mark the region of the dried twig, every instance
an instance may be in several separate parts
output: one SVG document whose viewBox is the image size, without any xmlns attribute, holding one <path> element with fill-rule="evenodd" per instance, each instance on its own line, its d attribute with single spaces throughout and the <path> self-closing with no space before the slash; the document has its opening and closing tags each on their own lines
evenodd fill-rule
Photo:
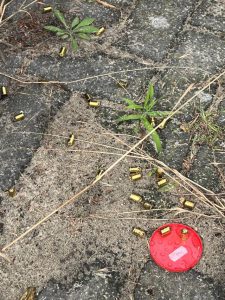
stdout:
<svg viewBox="0 0 225 300">
<path fill-rule="evenodd" d="M 110 4 L 105 1 L 100 0 L 96 0 L 97 3 L 102 5 L 107 8 L 117 9 L 114 5 Z"/>
</svg>

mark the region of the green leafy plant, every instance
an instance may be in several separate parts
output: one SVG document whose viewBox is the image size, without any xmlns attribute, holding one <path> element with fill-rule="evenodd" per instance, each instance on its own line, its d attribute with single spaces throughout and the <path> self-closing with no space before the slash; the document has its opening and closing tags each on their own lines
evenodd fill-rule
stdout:
<svg viewBox="0 0 225 300">
<path fill-rule="evenodd" d="M 155 145 L 155 148 L 158 153 L 162 150 L 162 146 L 160 138 L 157 132 L 153 131 L 154 127 L 154 125 L 152 121 L 153 118 L 162 118 L 169 115 L 171 113 L 168 111 L 158 111 L 154 110 L 154 107 L 157 101 L 156 100 L 154 96 L 154 88 L 153 84 L 150 83 L 144 101 L 143 99 L 143 104 L 138 104 L 136 103 L 132 100 L 127 98 L 123 99 L 126 103 L 127 104 L 126 108 L 129 109 L 139 112 L 136 114 L 126 114 L 117 119 L 119 122 L 132 121 L 137 121 L 145 127 L 145 128 L 148 132 L 152 132 L 151 135 L 153 141 Z"/>
<path fill-rule="evenodd" d="M 71 41 L 71 45 L 74 52 L 78 49 L 78 46 L 77 39 L 80 39 L 89 40 L 91 34 L 98 32 L 98 28 L 92 25 L 95 19 L 88 17 L 85 18 L 81 20 L 80 21 L 79 17 L 75 17 L 69 26 L 67 22 L 65 19 L 64 15 L 58 10 L 54 10 L 54 16 L 63 24 L 63 28 L 61 28 L 54 26 L 50 25 L 48 26 L 44 26 L 45 29 L 49 31 L 53 32 L 58 36 L 63 39 L 68 39 Z"/>
</svg>

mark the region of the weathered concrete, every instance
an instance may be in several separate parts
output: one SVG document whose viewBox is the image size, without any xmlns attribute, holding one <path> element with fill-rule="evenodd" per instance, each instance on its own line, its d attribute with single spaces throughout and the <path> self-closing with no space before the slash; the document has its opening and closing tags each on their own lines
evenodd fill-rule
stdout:
<svg viewBox="0 0 225 300">
<path fill-rule="evenodd" d="M 135 291 L 135 300 L 151 300 L 160 299 L 171 300 L 169 299 L 178 300 L 222 300 L 225 294 L 221 286 L 215 286 L 213 280 L 203 276 L 204 275 L 192 270 L 187 273 L 170 273 L 163 270 L 158 267 L 155 267 L 154 262 L 148 261 L 142 270 L 142 272 L 138 282 L 137 283 Z"/>
<path fill-rule="evenodd" d="M 37 85 L 26 88 L 20 88 L 12 94 L 9 90 L 9 97 L 5 98 L 1 105 L 2 113 L 0 132 L 1 132 L 0 139 L 1 144 L 0 157 L 1 162 L 0 171 L 0 189 L 6 190 L 14 185 L 16 179 L 18 179 L 20 175 L 29 163 L 32 157 L 34 151 L 38 150 L 42 136 L 49 122 L 56 112 L 65 102 L 69 98 L 70 94 L 69 92 L 59 88 L 54 90 L 52 94 L 51 89 L 46 89 Z M 16 122 L 14 121 L 15 115 L 19 114 L 22 110 L 25 116 L 24 120 Z M 29 134 L 29 132 L 38 133 L 36 134 Z"/>
<path fill-rule="evenodd" d="M 195 26 L 203 27 L 210 30 L 220 32 L 225 32 L 225 19 L 224 15 L 225 15 L 224 1 L 222 0 L 213 0 L 215 1 L 210 0 L 202 1 L 202 3 L 201 4 L 194 14 L 192 18 L 190 23 Z"/>
<path fill-rule="evenodd" d="M 122 38 L 118 41 L 117 45 L 123 49 L 141 56 L 157 61 L 161 61 L 166 55 L 173 42 L 174 39 L 188 16 L 195 2 L 196 1 L 185 1 L 181 0 L 163 1 L 159 0 L 155 1 L 142 0 L 138 2 L 133 13 L 128 21 L 129 25 L 125 29 Z"/>
</svg>

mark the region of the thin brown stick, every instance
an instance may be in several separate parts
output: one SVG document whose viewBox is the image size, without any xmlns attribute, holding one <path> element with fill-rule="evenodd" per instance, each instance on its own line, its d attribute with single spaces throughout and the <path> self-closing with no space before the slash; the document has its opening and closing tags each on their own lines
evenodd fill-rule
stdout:
<svg viewBox="0 0 225 300">
<path fill-rule="evenodd" d="M 110 4 L 105 1 L 100 0 L 96 0 L 97 3 L 107 8 L 116 9 L 117 9 L 114 5 Z"/>
</svg>

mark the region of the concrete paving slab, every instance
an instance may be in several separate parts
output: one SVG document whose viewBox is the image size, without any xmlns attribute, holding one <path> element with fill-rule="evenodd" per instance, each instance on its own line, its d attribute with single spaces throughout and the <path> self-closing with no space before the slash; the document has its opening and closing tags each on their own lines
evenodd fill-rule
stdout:
<svg viewBox="0 0 225 300">
<path fill-rule="evenodd" d="M 224 1 L 222 0 L 208 0 L 206 1 L 202 1 L 201 5 L 198 8 L 193 15 L 190 23 L 195 26 L 200 27 L 206 28 L 213 31 L 221 32 L 225 33 L 225 12 Z"/>
<path fill-rule="evenodd" d="M 170 273 L 163 270 L 158 267 L 156 267 L 152 261 L 148 261 L 143 269 L 135 290 L 135 295 L 134 299 L 141 300 L 159 299 L 172 300 L 176 300 L 180 299 L 185 300 L 207 300 L 222 299 L 224 296 L 224 292 L 221 291 L 222 287 L 218 286 L 216 287 L 211 279 L 204 278 L 203 274 L 201 274 L 193 270 L 186 273 Z"/>
<path fill-rule="evenodd" d="M 179 0 L 167 1 L 162 1 L 160 0 L 154 1 L 143 0 L 138 2 L 133 13 L 128 21 L 128 25 L 124 32 L 122 38 L 115 44 L 125 50 L 155 61 L 160 61 L 165 57 L 175 38 L 189 14 L 192 11 L 195 1 L 183 1 Z"/>
</svg>

